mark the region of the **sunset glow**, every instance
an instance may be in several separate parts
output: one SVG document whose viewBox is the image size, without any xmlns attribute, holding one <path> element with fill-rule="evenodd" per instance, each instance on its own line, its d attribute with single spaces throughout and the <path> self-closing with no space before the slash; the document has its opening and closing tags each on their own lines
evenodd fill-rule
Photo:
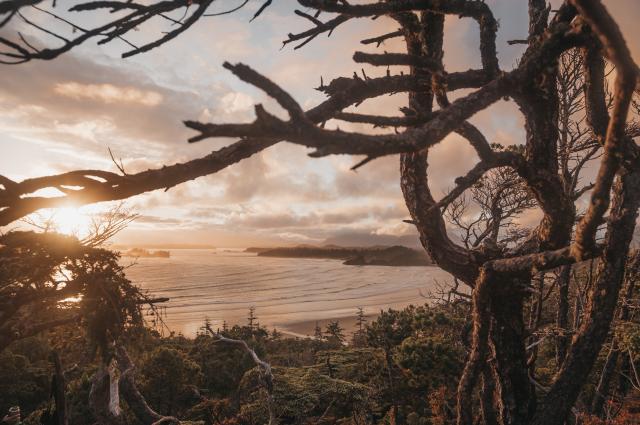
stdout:
<svg viewBox="0 0 640 425">
<path fill-rule="evenodd" d="M 88 228 L 91 222 L 91 218 L 82 212 L 77 208 L 69 207 L 71 208 L 63 208 L 56 211 L 53 217 L 54 225 L 57 231 L 61 233 L 82 236 L 88 232 Z"/>
<path fill-rule="evenodd" d="M 86 237 L 90 231 L 90 227 L 93 221 L 94 212 L 89 212 L 86 208 L 70 207 L 64 207 L 52 211 L 50 216 L 44 218 L 34 219 L 35 224 L 42 225 L 42 222 L 48 222 L 50 226 L 50 230 L 60 233 L 75 236 L 79 238 Z"/>
</svg>

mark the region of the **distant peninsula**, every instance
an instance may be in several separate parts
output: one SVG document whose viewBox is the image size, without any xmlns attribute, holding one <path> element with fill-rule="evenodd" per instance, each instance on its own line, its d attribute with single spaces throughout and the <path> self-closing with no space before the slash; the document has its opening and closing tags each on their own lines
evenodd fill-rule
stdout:
<svg viewBox="0 0 640 425">
<path fill-rule="evenodd" d="M 343 247 L 329 245 L 325 246 L 310 246 L 304 245 L 292 247 L 263 248 L 255 247 L 248 248 L 244 251 L 250 253 L 255 253 L 259 256 L 270 257 L 297 258 L 321 258 L 343 260 L 343 264 L 365 266 L 365 265 L 388 266 L 428 266 L 433 264 L 426 252 L 402 246 L 351 247 Z"/>
<path fill-rule="evenodd" d="M 170 258 L 170 251 L 162 250 L 151 251 L 141 248 L 132 248 L 128 250 L 121 252 L 121 256 L 124 257 L 150 258 Z"/>
<path fill-rule="evenodd" d="M 112 245 L 113 249 L 117 249 L 122 251 L 128 249 L 195 249 L 205 249 L 214 250 L 217 248 L 210 244 L 181 243 L 167 243 L 145 244 L 119 244 L 121 243 Z"/>
</svg>

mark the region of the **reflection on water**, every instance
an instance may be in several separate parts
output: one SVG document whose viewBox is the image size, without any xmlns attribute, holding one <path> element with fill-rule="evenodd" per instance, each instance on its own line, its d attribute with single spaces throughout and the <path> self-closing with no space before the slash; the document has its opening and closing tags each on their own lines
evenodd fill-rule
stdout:
<svg viewBox="0 0 640 425">
<path fill-rule="evenodd" d="M 254 305 L 261 325 L 283 327 L 296 322 L 328 319 L 355 315 L 356 306 L 362 306 L 368 315 L 389 307 L 397 308 L 411 304 L 423 304 L 426 299 L 419 294 L 433 287 L 434 278 L 441 282 L 449 280 L 449 275 L 435 267 L 419 267 L 345 266 L 340 261 L 325 259 L 298 259 L 258 257 L 254 254 L 237 253 L 218 250 L 171 250 L 171 258 L 140 258 L 135 265 L 127 269 L 127 276 L 153 296 L 168 297 L 166 322 L 172 330 L 192 335 L 202 323 L 204 316 L 210 317 L 215 329 L 225 319 L 229 324 L 244 323 L 249 306 Z M 124 265 L 131 259 L 123 259 Z"/>
</svg>

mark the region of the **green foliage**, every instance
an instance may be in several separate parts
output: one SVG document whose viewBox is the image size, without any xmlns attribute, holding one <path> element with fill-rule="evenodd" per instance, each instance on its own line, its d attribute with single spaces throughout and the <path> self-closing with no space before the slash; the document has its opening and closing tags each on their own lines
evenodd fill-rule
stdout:
<svg viewBox="0 0 640 425">
<path fill-rule="evenodd" d="M 282 423 L 298 424 L 323 415 L 326 411 L 328 415 L 338 419 L 358 415 L 365 415 L 369 406 L 369 388 L 364 385 L 329 377 L 320 373 L 313 368 L 274 368 L 274 402 L 276 415 Z M 268 412 L 266 392 L 260 384 L 260 372 L 256 369 L 251 369 L 243 379 L 241 386 L 242 407 L 240 413 L 241 418 L 250 423 L 261 424 L 268 422 Z"/>
<path fill-rule="evenodd" d="M 345 341 L 344 330 L 341 326 L 338 320 L 334 321 L 330 321 L 327 325 L 325 331 L 325 338 L 328 343 L 335 347 L 339 347 L 343 345 Z"/>
<path fill-rule="evenodd" d="M 620 348 L 626 351 L 628 350 L 635 355 L 640 355 L 640 323 L 629 322 L 625 322 L 618 325 L 616 329 L 616 334 L 619 339 Z"/>
<path fill-rule="evenodd" d="M 253 367 L 254 363 L 246 352 L 234 344 L 223 344 L 218 342 L 210 336 L 199 336 L 195 340 L 189 352 L 190 358 L 197 363 L 203 376 L 203 390 L 208 396 L 218 398 L 227 398 L 235 392 L 245 372 Z M 264 354 L 261 342 L 248 340 L 249 345 L 260 355 Z"/>
<path fill-rule="evenodd" d="M 377 377 L 379 377 L 384 368 L 384 358 L 383 353 L 379 350 L 371 348 L 348 348 L 336 350 L 325 350 L 317 352 L 315 356 L 315 363 L 312 367 L 316 369 L 320 373 L 340 379 L 350 381 L 361 383 L 368 383 L 375 382 Z"/>
<path fill-rule="evenodd" d="M 463 368 L 466 353 L 459 347 L 452 344 L 444 337 L 409 337 L 402 342 L 396 351 L 395 358 L 398 365 L 406 371 L 410 379 L 408 383 L 411 387 L 424 389 L 428 391 L 458 380 L 460 372 Z"/>
<path fill-rule="evenodd" d="M 11 406 L 20 406 L 22 414 L 26 415 L 35 409 L 48 398 L 50 379 L 48 362 L 42 360 L 33 362 L 26 356 L 22 354 L 16 354 L 6 349 L 5 351 L 0 353 L 0 412 L 6 413 Z"/>
<path fill-rule="evenodd" d="M 435 415 L 442 415 L 440 406 L 453 406 L 452 396 L 466 353 L 465 345 L 467 305 L 460 305 L 427 306 L 385 311 L 378 318 L 363 326 L 362 332 L 366 338 L 359 347 L 343 345 L 344 332 L 338 322 L 329 323 L 324 339 L 289 339 L 260 327 L 255 322 L 251 325 L 227 327 L 220 332 L 229 338 L 244 339 L 261 358 L 272 365 L 274 376 L 274 404 L 280 423 L 302 423 L 312 421 L 347 423 L 386 423 L 394 399 L 399 404 L 398 419 L 407 423 L 423 424 L 435 423 Z M 193 339 L 179 335 L 162 338 L 153 330 L 136 327 L 124 327 L 131 354 L 137 367 L 137 382 L 149 405 L 160 413 L 209 424 L 264 424 L 268 418 L 267 395 L 260 373 L 251 358 L 238 346 L 219 342 L 208 333 L 201 332 Z M 83 360 L 84 344 L 71 343 L 84 340 L 88 328 L 75 326 L 62 327 L 43 338 L 30 338 L 15 342 L 3 355 L 2 382 L 20 382 L 18 386 L 0 384 L 0 399 L 8 405 L 19 404 L 25 414 L 34 412 L 28 420 L 35 424 L 48 403 L 51 368 L 48 358 L 52 348 L 57 346 L 66 365 L 79 364 L 78 370 L 69 376 L 67 396 L 71 424 L 90 425 L 93 419 L 87 402 L 96 365 Z"/>
<path fill-rule="evenodd" d="M 140 389 L 150 404 L 161 414 L 171 416 L 178 416 L 183 413 L 188 405 L 198 398 L 193 392 L 201 384 L 202 376 L 200 367 L 182 351 L 166 347 L 160 347 L 144 357 L 139 373 L 139 381 Z"/>
<path fill-rule="evenodd" d="M 93 372 L 88 370 L 79 377 L 68 384 L 67 391 L 67 404 L 69 412 L 69 424 L 90 424 L 94 423 L 94 416 L 88 404 L 89 395 L 91 387 L 91 376 Z"/>
<path fill-rule="evenodd" d="M 110 358 L 105 354 L 110 341 L 118 339 L 124 329 L 131 326 L 139 326 L 143 323 L 140 307 L 141 299 L 139 290 L 126 278 L 123 268 L 118 263 L 119 256 L 111 251 L 103 250 L 98 250 L 95 254 L 91 263 L 80 267 L 75 273 L 77 277 L 87 281 L 80 304 L 82 317 L 86 324 L 90 338 L 95 344 L 96 348 L 101 350 L 104 358 Z"/>
<path fill-rule="evenodd" d="M 264 351 L 266 356 L 266 360 L 273 366 L 299 367 L 312 364 L 317 350 L 323 347 L 328 347 L 327 342 L 306 339 L 276 338 L 272 337 L 264 341 Z"/>
<path fill-rule="evenodd" d="M 236 420 L 237 408 L 231 399 L 227 398 L 223 399 L 205 399 L 191 408 L 185 415 L 185 418 L 193 420 L 201 420 L 203 424 L 207 425 L 212 424 L 217 424 L 234 425 L 239 422 Z M 181 425 L 186 422 L 181 421 Z"/>
<path fill-rule="evenodd" d="M 373 347 L 380 348 L 381 368 L 384 372 L 377 376 L 379 390 L 377 395 L 382 411 L 390 410 L 394 399 L 399 407 L 398 418 L 408 422 L 409 416 L 419 422 L 434 415 L 428 400 L 432 393 L 444 387 L 444 396 L 449 398 L 449 404 L 454 405 L 453 395 L 466 357 L 465 338 L 467 331 L 468 306 L 464 303 L 417 307 L 410 306 L 402 310 L 392 310 L 384 311 L 366 327 L 368 343 Z"/>
<path fill-rule="evenodd" d="M 413 330 L 413 307 L 401 311 L 390 309 L 387 311 L 381 311 L 377 319 L 367 326 L 366 330 L 367 334 L 367 341 L 370 346 L 380 348 L 389 353 L 393 348 L 397 346 L 406 338 L 410 336 Z"/>
<path fill-rule="evenodd" d="M 235 325 L 226 332 L 222 334 L 229 338 L 235 339 L 250 340 L 254 340 L 261 341 L 269 337 L 269 333 L 265 328 L 256 326 L 243 326 Z"/>
</svg>

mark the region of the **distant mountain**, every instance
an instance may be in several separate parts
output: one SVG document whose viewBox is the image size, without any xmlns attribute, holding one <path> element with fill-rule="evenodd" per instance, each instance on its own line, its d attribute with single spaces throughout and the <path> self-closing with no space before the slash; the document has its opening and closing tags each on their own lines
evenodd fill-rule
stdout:
<svg viewBox="0 0 640 425">
<path fill-rule="evenodd" d="M 344 247 L 333 245 L 318 247 L 308 246 L 268 248 L 248 248 L 245 252 L 255 252 L 258 256 L 271 257 L 296 258 L 322 258 L 344 260 L 344 264 L 349 265 L 371 265 L 394 266 L 425 266 L 433 264 L 427 255 L 423 250 L 418 250 L 402 246 L 380 247 Z"/>
<path fill-rule="evenodd" d="M 411 248 L 421 249 L 418 234 L 409 234 L 400 236 L 384 234 L 374 234 L 366 232 L 349 232 L 330 237 L 325 240 L 322 245 L 326 246 L 331 245 L 346 247 L 363 247 L 386 246 L 403 246 Z"/>
</svg>

